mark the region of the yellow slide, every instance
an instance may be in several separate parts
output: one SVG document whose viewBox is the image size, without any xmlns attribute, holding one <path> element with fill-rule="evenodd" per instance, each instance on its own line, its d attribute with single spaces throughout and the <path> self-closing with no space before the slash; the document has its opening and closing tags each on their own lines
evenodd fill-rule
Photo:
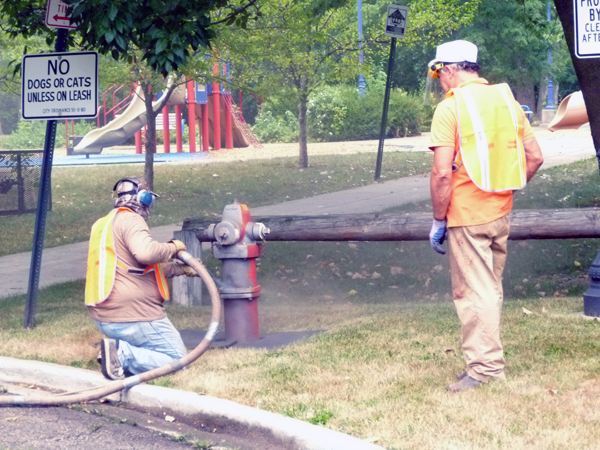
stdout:
<svg viewBox="0 0 600 450">
<path fill-rule="evenodd" d="M 566 129 L 577 129 L 581 126 L 589 122 L 588 116 L 583 96 L 581 91 L 577 91 L 565 98 L 561 103 L 554 118 L 548 126 L 549 131 L 554 131 Z"/>
</svg>

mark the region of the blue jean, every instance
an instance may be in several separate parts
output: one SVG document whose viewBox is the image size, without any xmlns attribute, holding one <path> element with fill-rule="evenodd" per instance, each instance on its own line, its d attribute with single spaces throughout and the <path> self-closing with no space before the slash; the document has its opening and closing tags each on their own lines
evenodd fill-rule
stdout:
<svg viewBox="0 0 600 450">
<path fill-rule="evenodd" d="M 185 356 L 187 352 L 180 335 L 168 318 L 147 322 L 105 322 L 95 321 L 98 329 L 108 337 L 118 341 L 118 356 L 124 370 L 135 375 L 175 362 Z"/>
</svg>

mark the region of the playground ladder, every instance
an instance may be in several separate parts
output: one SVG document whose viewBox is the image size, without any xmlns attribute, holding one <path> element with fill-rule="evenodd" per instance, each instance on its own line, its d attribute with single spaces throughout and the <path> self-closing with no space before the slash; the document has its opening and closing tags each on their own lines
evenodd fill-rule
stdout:
<svg viewBox="0 0 600 450">
<path fill-rule="evenodd" d="M 231 111 L 233 120 L 238 128 L 239 128 L 246 139 L 255 149 L 259 149 L 264 148 L 256 136 L 252 131 L 250 126 L 244 119 L 241 111 L 238 107 L 233 100 L 231 95 L 225 95 L 225 100 Z"/>
</svg>

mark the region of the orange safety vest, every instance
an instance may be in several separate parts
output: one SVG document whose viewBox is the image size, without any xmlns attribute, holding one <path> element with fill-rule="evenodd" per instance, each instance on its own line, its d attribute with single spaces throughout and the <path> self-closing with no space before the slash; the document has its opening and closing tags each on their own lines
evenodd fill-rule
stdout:
<svg viewBox="0 0 600 450">
<path fill-rule="evenodd" d="M 92 228 L 89 247 L 85 295 L 85 305 L 92 306 L 101 303 L 107 299 L 114 285 L 115 275 L 118 266 L 130 273 L 141 275 L 154 271 L 157 284 L 163 300 L 168 300 L 170 297 L 169 288 L 159 263 L 143 268 L 129 267 L 119 259 L 114 245 L 113 224 L 116 214 L 120 211 L 134 212 L 128 208 L 121 207 L 112 210 L 109 214 L 95 222 Z"/>
<path fill-rule="evenodd" d="M 523 142 L 524 116 L 522 109 L 518 106 L 508 85 L 504 83 L 499 85 L 472 84 L 450 90 L 445 98 L 454 96 L 457 102 L 459 151 L 455 159 L 455 167 L 464 164 L 468 175 L 478 188 L 487 192 L 497 192 L 522 189 L 527 183 L 526 161 Z"/>
</svg>

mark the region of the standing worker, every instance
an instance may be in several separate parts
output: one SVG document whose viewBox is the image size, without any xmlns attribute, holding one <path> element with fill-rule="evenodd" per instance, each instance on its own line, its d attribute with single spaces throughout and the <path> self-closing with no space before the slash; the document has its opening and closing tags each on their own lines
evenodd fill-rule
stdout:
<svg viewBox="0 0 600 450">
<path fill-rule="evenodd" d="M 188 266 L 167 261 L 186 249 L 182 242 L 175 240 L 164 243 L 156 242 L 150 234 L 146 220 L 157 195 L 150 191 L 145 182 L 135 176 L 118 180 L 113 189 L 117 196 L 112 211 L 93 225 L 90 240 L 86 281 L 85 302 L 89 313 L 100 331 L 109 338 L 102 340 L 100 357 L 103 375 L 110 379 L 121 379 L 128 374 L 139 374 L 172 363 L 186 355 L 186 349 L 179 333 L 168 319 L 162 302 L 169 299 L 169 291 L 166 278 L 181 275 L 195 276 L 195 271 Z"/>
<path fill-rule="evenodd" d="M 514 190 L 522 189 L 543 163 L 542 153 L 529 123 L 507 84 L 490 85 L 485 79 L 479 78 L 477 59 L 478 49 L 473 43 L 459 40 L 437 46 L 436 58 L 429 63 L 429 77 L 440 81 L 446 97 L 437 107 L 432 122 L 430 149 L 434 151 L 431 179 L 431 194 L 433 206 L 433 222 L 429 241 L 436 252 L 446 254 L 442 245 L 447 231 L 453 298 L 462 327 L 462 344 L 467 370 L 458 376 L 458 382 L 448 385 L 447 391 L 457 392 L 477 387 L 491 379 L 505 379 L 503 350 L 500 340 L 500 322 L 503 297 L 502 274 L 506 260 L 508 239 Z"/>
</svg>

